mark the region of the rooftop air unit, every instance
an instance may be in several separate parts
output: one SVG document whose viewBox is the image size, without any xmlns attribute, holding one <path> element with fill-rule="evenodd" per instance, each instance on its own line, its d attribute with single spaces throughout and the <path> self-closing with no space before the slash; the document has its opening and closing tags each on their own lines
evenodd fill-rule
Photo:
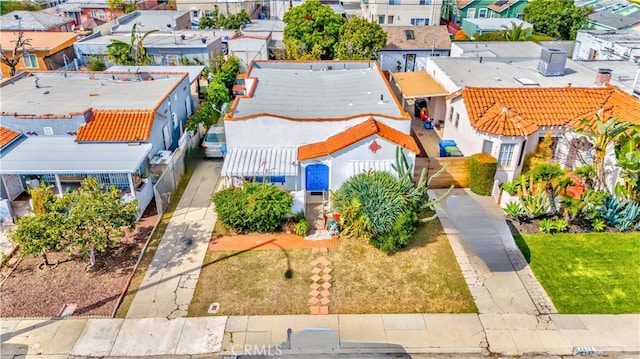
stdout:
<svg viewBox="0 0 640 359">
<path fill-rule="evenodd" d="M 567 51 L 559 49 L 549 48 L 549 49 L 543 47 L 540 57 L 537 68 L 538 72 L 539 72 L 545 76 L 563 76 L 565 68 L 566 62 L 568 56 Z"/>
</svg>

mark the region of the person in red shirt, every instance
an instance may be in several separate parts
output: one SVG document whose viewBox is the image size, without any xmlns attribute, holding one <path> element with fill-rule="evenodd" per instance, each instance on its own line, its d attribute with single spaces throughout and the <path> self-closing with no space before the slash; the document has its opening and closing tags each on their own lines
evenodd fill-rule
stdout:
<svg viewBox="0 0 640 359">
<path fill-rule="evenodd" d="M 425 107 L 424 107 L 421 109 L 420 118 L 423 123 L 429 123 L 430 121 L 428 115 L 428 109 Z"/>
</svg>

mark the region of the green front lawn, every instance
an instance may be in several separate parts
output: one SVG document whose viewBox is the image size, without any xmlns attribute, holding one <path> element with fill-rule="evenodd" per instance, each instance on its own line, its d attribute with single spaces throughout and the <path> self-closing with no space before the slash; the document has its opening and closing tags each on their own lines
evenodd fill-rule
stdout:
<svg viewBox="0 0 640 359">
<path fill-rule="evenodd" d="M 597 233 L 575 234 L 541 234 L 517 235 L 514 239 L 529 263 L 531 268 L 560 313 L 590 314 L 595 313 L 607 314 L 640 313 L 640 233 Z"/>
</svg>

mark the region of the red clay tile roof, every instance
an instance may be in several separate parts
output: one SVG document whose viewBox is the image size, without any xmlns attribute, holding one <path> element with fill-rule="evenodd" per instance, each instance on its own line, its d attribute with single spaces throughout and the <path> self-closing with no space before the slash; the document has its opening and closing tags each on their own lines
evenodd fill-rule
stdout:
<svg viewBox="0 0 640 359">
<path fill-rule="evenodd" d="M 155 116 L 153 111 L 101 111 L 97 110 L 92 113 L 91 118 L 87 124 L 79 128 L 76 138 L 76 142 L 119 142 L 142 141 L 148 141 L 149 139 L 153 122 Z"/>
<path fill-rule="evenodd" d="M 607 117 L 618 116 L 620 120 L 635 123 L 640 123 L 640 101 L 632 96 L 614 87 L 594 88 L 565 87 L 561 88 L 484 88 L 468 87 L 462 90 L 462 94 L 472 127 L 480 131 L 502 136 L 526 136 L 536 131 L 539 126 L 558 126 L 563 125 L 578 126 L 582 118 L 589 118 L 602 109 Z"/>
<path fill-rule="evenodd" d="M 0 127 L 0 148 L 2 148 L 8 144 L 21 135 L 21 133 L 8 129 L 4 127 Z"/>
<path fill-rule="evenodd" d="M 377 121 L 370 117 L 369 119 L 340 133 L 330 137 L 325 142 L 319 142 L 301 146 L 298 149 L 298 160 L 304 160 L 316 158 L 329 155 L 367 138 L 373 135 L 377 135 L 401 146 L 415 153 L 419 153 L 420 151 L 413 137 L 410 136 Z"/>
</svg>

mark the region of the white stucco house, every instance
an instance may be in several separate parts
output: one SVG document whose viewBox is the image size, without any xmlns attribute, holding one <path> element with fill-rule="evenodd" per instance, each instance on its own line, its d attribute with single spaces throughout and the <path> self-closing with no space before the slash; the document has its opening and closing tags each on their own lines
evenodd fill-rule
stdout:
<svg viewBox="0 0 640 359">
<path fill-rule="evenodd" d="M 632 30 L 580 30 L 577 34 L 575 45 L 572 58 L 575 60 L 613 60 L 628 61 L 637 63 L 640 62 L 640 32 Z"/>
<path fill-rule="evenodd" d="M 221 175 L 230 178 L 269 178 L 271 182 L 293 192 L 296 199 L 303 208 L 305 203 L 326 203 L 330 190 L 336 190 L 351 176 L 371 169 L 391 171 L 391 164 L 395 162 L 396 148 L 401 147 L 412 165 L 420 149 L 410 133 L 410 116 L 402 109 L 376 61 L 325 61 L 303 62 L 275 61 L 254 61 L 244 76 L 246 95 L 236 98 L 224 120 L 228 153 L 225 157 Z"/>
<path fill-rule="evenodd" d="M 541 138 L 550 133 L 553 139 L 554 161 L 570 169 L 590 161 L 588 141 L 575 133 L 575 129 L 583 118 L 592 119 L 597 112 L 606 120 L 613 116 L 632 123 L 640 123 L 640 101 L 629 92 L 618 87 L 614 79 L 565 59 L 552 59 L 553 64 L 562 64 L 562 69 L 550 68 L 550 63 L 544 64 L 544 56 L 537 60 L 484 61 L 480 58 L 429 58 L 426 72 L 447 90 L 450 95 L 431 98 L 430 111 L 433 117 L 443 125 L 443 138 L 454 140 L 465 156 L 481 152 L 489 153 L 498 159 L 497 181 L 501 183 L 511 180 L 521 173 L 524 155 L 534 151 Z M 610 181 L 615 182 L 617 178 L 614 159 L 610 158 L 611 173 Z M 562 54 L 553 50 L 550 54 Z"/>
</svg>

